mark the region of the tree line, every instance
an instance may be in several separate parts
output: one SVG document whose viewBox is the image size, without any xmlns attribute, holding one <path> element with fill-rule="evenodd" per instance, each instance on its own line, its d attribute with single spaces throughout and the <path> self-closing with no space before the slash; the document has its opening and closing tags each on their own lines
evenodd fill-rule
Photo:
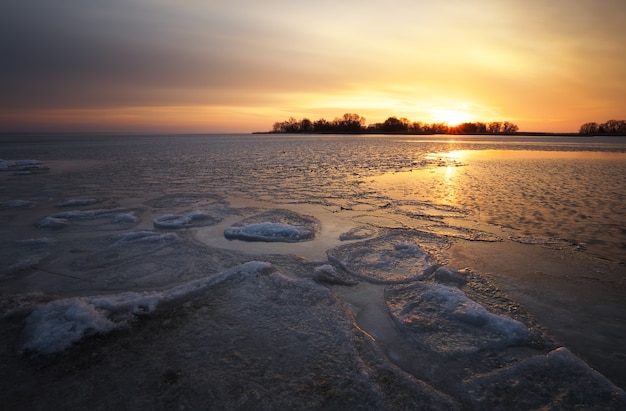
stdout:
<svg viewBox="0 0 626 411">
<path fill-rule="evenodd" d="M 589 122 L 584 124 L 580 126 L 579 134 L 590 135 L 626 135 L 626 120 L 609 120 L 604 123 Z"/>
<path fill-rule="evenodd" d="M 449 126 L 445 123 L 433 123 L 413 122 L 405 118 L 390 117 L 381 123 L 365 125 L 366 118 L 354 113 L 347 113 L 330 121 L 323 118 L 315 121 L 305 118 L 298 120 L 292 117 L 285 121 L 274 123 L 271 133 L 385 133 L 412 134 L 510 134 L 518 132 L 519 127 L 509 121 L 484 123 L 480 122 L 468 122 L 453 126 Z"/>
</svg>

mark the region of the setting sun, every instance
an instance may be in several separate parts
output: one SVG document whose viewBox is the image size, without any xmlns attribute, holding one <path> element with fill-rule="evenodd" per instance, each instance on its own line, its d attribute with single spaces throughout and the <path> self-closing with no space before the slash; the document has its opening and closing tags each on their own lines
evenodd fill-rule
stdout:
<svg viewBox="0 0 626 411">
<path fill-rule="evenodd" d="M 455 110 L 440 109 L 436 109 L 431 112 L 431 116 L 433 120 L 438 123 L 445 123 L 449 126 L 456 126 L 462 123 L 468 122 L 474 117 L 466 112 Z"/>
</svg>

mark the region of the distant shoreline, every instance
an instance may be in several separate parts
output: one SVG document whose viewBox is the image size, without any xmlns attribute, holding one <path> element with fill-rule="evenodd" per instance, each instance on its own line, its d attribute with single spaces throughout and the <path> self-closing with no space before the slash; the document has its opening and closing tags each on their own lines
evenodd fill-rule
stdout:
<svg viewBox="0 0 626 411">
<path fill-rule="evenodd" d="M 461 136 L 478 136 L 483 135 L 492 137 L 497 136 L 541 136 L 584 137 L 588 138 L 599 137 L 626 137 L 626 135 L 600 134 L 594 135 L 581 134 L 576 132 L 526 132 L 504 133 L 496 134 L 474 133 L 424 133 L 402 132 L 385 132 L 387 133 L 365 131 L 357 132 L 309 132 L 289 133 L 266 131 L 257 131 L 250 134 L 259 134 L 263 135 L 267 134 L 272 135 L 288 134 L 295 135 L 376 135 L 412 135 L 419 136 L 438 135 Z"/>
</svg>

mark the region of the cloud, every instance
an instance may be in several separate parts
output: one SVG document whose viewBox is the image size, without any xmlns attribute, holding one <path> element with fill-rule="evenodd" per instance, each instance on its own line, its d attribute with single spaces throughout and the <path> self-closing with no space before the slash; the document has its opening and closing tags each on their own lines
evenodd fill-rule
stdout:
<svg viewBox="0 0 626 411">
<path fill-rule="evenodd" d="M 485 0 L 472 3 L 458 0 L 442 3 L 414 1 L 337 1 L 233 0 L 226 2 L 146 0 L 57 0 L 53 2 L 24 0 L 4 3 L 0 21 L 0 48 L 4 60 L 0 66 L 0 108 L 6 110 L 97 110 L 130 107 L 245 107 L 246 112 L 255 106 L 268 112 L 313 110 L 334 109 L 337 101 L 358 102 L 360 97 L 369 96 L 360 106 L 391 110 L 407 100 L 433 101 L 447 97 L 454 102 L 464 101 L 484 107 L 501 107 L 497 112 L 534 115 L 536 92 L 551 95 L 543 100 L 566 104 L 568 100 L 558 95 L 598 102 L 619 102 L 618 91 L 623 92 L 626 69 L 623 21 L 626 17 L 626 6 L 618 1 L 576 2 L 556 1 L 549 4 L 535 0 L 524 2 Z"/>
</svg>

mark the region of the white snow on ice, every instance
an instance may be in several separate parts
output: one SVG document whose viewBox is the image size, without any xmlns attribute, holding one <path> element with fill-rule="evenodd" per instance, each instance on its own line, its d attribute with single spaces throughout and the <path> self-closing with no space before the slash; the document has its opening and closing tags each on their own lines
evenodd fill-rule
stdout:
<svg viewBox="0 0 626 411">
<path fill-rule="evenodd" d="M 76 210 L 67 211 L 56 213 L 41 219 L 35 223 L 36 227 L 44 229 L 61 229 L 70 225 L 72 221 L 81 221 L 85 220 L 90 221 L 100 219 L 109 219 L 110 223 L 118 224 L 134 223 L 139 220 L 133 213 L 133 209 L 117 207 L 116 208 L 106 209 Z"/>
<path fill-rule="evenodd" d="M 272 269 L 271 263 L 252 261 L 235 267 L 218 274 L 192 281 L 161 291 L 136 293 L 132 292 L 89 297 L 77 297 L 58 300 L 36 307 L 27 318 L 23 336 L 24 340 L 22 350 L 46 354 L 63 351 L 82 338 L 99 334 L 104 334 L 127 324 L 138 315 L 153 312 L 160 303 L 184 297 L 213 285 L 234 277 L 244 278 L 253 275 L 260 275 Z"/>
<path fill-rule="evenodd" d="M 38 160 L 0 160 L 0 171 L 5 171 L 14 169 L 18 169 L 20 167 L 31 166 L 40 164 Z"/>
<path fill-rule="evenodd" d="M 390 290 L 388 294 L 388 303 L 391 311 L 399 322 L 413 333 L 417 339 L 434 351 L 450 355 L 471 353 L 486 348 L 500 348 L 524 342 L 530 337 L 530 332 L 524 324 L 511 318 L 491 313 L 483 306 L 470 299 L 458 288 L 440 284 L 417 283 L 411 286 Z"/>
<path fill-rule="evenodd" d="M 125 208 L 114 208 L 110 209 L 104 209 L 82 210 L 75 210 L 57 213 L 51 215 L 51 217 L 71 220 L 72 219 L 84 219 L 95 218 L 103 216 L 107 216 L 113 214 L 117 214 L 130 211 L 129 209 Z"/>
<path fill-rule="evenodd" d="M 115 244 L 142 243 L 157 243 L 173 241 L 179 237 L 174 233 L 158 233 L 150 231 L 137 231 L 135 232 L 128 232 L 119 234 L 113 237 Z"/>
<path fill-rule="evenodd" d="M 246 241 L 284 242 L 296 242 L 311 239 L 314 235 L 313 231 L 305 227 L 279 223 L 264 222 L 262 223 L 251 224 L 240 227 L 229 227 L 224 230 L 224 235 L 228 240 L 236 239 Z"/>
<path fill-rule="evenodd" d="M 190 226 L 197 222 L 201 222 L 203 221 L 213 223 L 218 221 L 217 218 L 209 214 L 197 210 L 183 214 L 169 214 L 158 217 L 153 220 L 154 227 L 162 229 L 178 229 Z"/>
<path fill-rule="evenodd" d="M 69 199 L 57 205 L 57 207 L 73 207 L 89 205 L 96 203 L 99 200 L 92 198 L 77 198 L 75 199 Z"/>
<path fill-rule="evenodd" d="M 49 216 L 41 219 L 35 224 L 37 228 L 46 229 L 51 229 L 55 230 L 64 228 L 70 225 L 70 223 L 67 219 Z"/>
</svg>

